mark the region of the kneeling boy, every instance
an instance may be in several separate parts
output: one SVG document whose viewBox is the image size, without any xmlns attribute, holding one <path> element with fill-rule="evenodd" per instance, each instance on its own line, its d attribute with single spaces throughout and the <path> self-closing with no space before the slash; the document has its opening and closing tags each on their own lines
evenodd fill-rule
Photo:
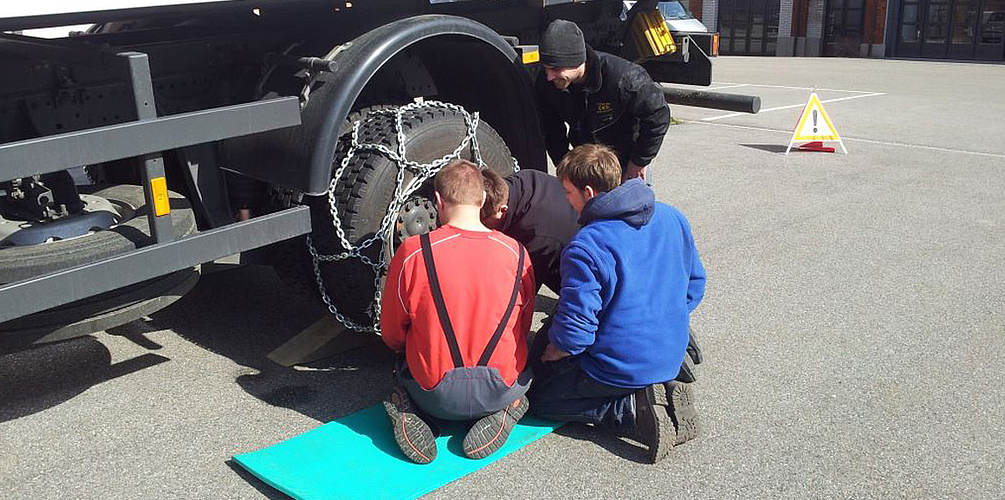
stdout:
<svg viewBox="0 0 1005 500">
<path fill-rule="evenodd" d="M 562 251 L 560 297 L 551 327 L 538 338 L 551 342 L 543 349 L 542 368 L 535 368 L 535 381 L 529 394 L 534 415 L 552 419 L 585 422 L 623 431 L 636 432 L 647 445 L 651 462 L 662 460 L 671 446 L 695 437 L 698 425 L 690 385 L 674 381 L 682 366 L 689 337 L 689 315 L 704 297 L 705 274 L 686 218 L 674 208 L 656 201 L 653 191 L 639 178 L 621 183 L 621 168 L 615 154 L 605 146 L 588 144 L 575 147 L 556 167 L 570 203 L 579 214 L 582 228 Z"/>
<path fill-rule="evenodd" d="M 433 461 L 437 452 L 430 419 L 476 421 L 463 441 L 465 455 L 480 459 L 498 450 L 528 408 L 527 392 L 532 374 L 527 366 L 527 340 L 534 308 L 535 280 L 525 249 L 512 238 L 483 226 L 478 214 L 486 196 L 479 167 L 466 161 L 456 161 L 444 167 L 434 178 L 441 227 L 425 235 L 410 237 L 394 254 L 387 273 L 381 304 L 381 327 L 383 340 L 393 351 L 405 353 L 396 370 L 395 388 L 385 406 L 398 445 L 409 459 L 419 464 Z"/>
</svg>

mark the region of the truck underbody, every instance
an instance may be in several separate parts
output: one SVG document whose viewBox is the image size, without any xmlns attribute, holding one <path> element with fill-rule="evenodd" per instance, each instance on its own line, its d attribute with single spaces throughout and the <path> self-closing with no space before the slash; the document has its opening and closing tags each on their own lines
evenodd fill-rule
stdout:
<svg viewBox="0 0 1005 500">
<path fill-rule="evenodd" d="M 387 109 L 430 100 L 461 107 L 435 111 L 410 108 L 398 126 L 423 134 L 425 119 L 459 123 L 454 140 L 477 138 L 466 153 L 480 159 L 478 143 L 484 141 L 502 172 L 517 168 L 547 168 L 532 86 L 537 42 L 544 27 L 556 17 L 578 22 L 591 47 L 637 59 L 629 34 L 631 15 L 619 1 L 559 2 L 504 2 L 479 0 L 439 3 L 419 1 L 276 1 L 158 2 L 144 7 L 108 0 L 89 4 L 90 12 L 53 12 L 43 3 L 0 16 L 0 21 L 0 137 L 0 339 L 17 337 L 16 344 L 58 340 L 113 323 L 92 320 L 127 306 L 144 313 L 137 303 L 164 303 L 162 286 L 151 298 L 134 295 L 82 310 L 78 305 L 221 257 L 294 238 L 296 250 L 272 252 L 305 264 L 286 265 L 284 274 L 303 274 L 308 284 L 317 283 L 329 308 L 335 313 L 324 286 L 344 291 L 355 279 L 366 286 L 340 295 L 373 296 L 380 276 L 359 279 L 359 269 L 321 270 L 317 258 L 319 223 L 327 225 L 333 253 L 378 237 L 385 246 L 436 223 L 420 185 L 404 198 L 392 197 L 379 172 L 351 166 L 344 149 L 352 124 L 378 135 L 389 132 Z M 709 84 L 711 42 L 696 41 L 677 53 L 641 62 L 658 81 Z M 87 254 L 88 238 L 111 231 L 125 232 L 129 219 L 146 218 L 146 233 L 114 252 Z M 51 41 L 18 34 L 18 30 L 93 22 L 87 32 Z M 147 203 L 106 200 L 94 191 L 119 185 L 136 185 Z M 351 300 L 338 306 L 361 325 L 375 312 Z M 397 211 L 382 219 L 362 199 L 373 198 Z M 473 119 L 490 129 L 488 138 L 462 126 Z M 90 182 L 73 181 L 67 170 L 84 167 Z M 189 215 L 196 222 L 190 231 L 178 229 L 178 221 Z M 424 139 L 449 151 L 447 137 Z M 303 237 L 314 225 L 314 243 L 305 246 Z M 34 319 L 45 313 L 55 317 L 40 327 Z M 128 217 L 108 204 L 134 208 Z M 235 223 L 243 210 L 256 216 Z M 37 266 L 28 270 L 25 255 L 34 258 Z M 343 169 L 354 177 L 332 180 Z M 58 311 L 78 311 L 60 319 Z"/>
</svg>

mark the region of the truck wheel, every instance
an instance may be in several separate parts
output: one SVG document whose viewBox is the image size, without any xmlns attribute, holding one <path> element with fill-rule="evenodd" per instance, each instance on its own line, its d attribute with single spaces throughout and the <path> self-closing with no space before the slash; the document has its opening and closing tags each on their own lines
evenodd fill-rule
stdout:
<svg viewBox="0 0 1005 500">
<path fill-rule="evenodd" d="M 305 197 L 303 201 L 311 207 L 313 233 L 310 237 L 318 254 L 331 255 L 346 251 L 333 224 L 333 205 L 348 243 L 356 247 L 377 234 L 386 216 L 392 217 L 393 227 L 387 239 L 361 251 L 362 256 L 375 263 L 388 256 L 399 243 L 409 236 L 426 232 L 437 226 L 437 219 L 431 178 L 409 197 L 397 213 L 387 215 L 395 193 L 399 166 L 384 154 L 373 150 L 357 150 L 337 183 L 327 196 Z M 318 268 L 322 285 L 335 309 L 362 327 L 372 326 L 376 319 L 372 308 L 377 287 L 381 286 L 382 277 L 360 258 L 351 257 L 341 260 L 320 262 Z M 429 106 L 403 112 L 402 125 L 405 141 L 405 158 L 425 165 L 452 153 L 467 135 L 467 128 L 463 113 L 459 110 Z M 396 121 L 393 113 L 373 113 L 374 107 L 360 111 L 359 143 L 382 144 L 394 151 L 398 150 Z M 505 176 L 517 168 L 503 139 L 487 123 L 479 123 L 476 136 L 480 155 L 485 165 Z M 340 138 L 332 170 L 339 168 L 351 144 L 351 129 Z M 474 148 L 470 144 L 459 153 L 462 159 L 475 160 Z M 403 180 L 407 182 L 414 176 L 407 169 Z M 316 282 L 312 267 L 310 278 Z"/>
<path fill-rule="evenodd" d="M 199 275 L 195 268 L 180 271 L 0 324 L 0 348 L 67 339 L 111 328 L 139 318 L 167 306 L 193 287 Z M 81 236 L 34 245 L 0 247 L 0 283 L 7 283 L 83 264 L 145 246 L 153 243 L 146 215 L 147 211 L 142 186 L 116 185 L 92 193 L 91 197 L 105 200 L 115 207 L 121 219 L 113 227 Z M 177 238 L 196 232 L 195 216 L 189 204 L 182 195 L 170 191 L 172 225 Z"/>
</svg>

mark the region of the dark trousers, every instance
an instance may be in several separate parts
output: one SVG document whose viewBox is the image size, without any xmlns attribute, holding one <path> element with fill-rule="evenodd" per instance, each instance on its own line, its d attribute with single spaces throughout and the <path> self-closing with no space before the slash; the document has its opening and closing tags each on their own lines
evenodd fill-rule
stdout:
<svg viewBox="0 0 1005 500">
<path fill-rule="evenodd" d="M 438 419 L 452 421 L 462 421 L 475 420 L 499 411 L 524 396 L 530 386 L 532 375 L 531 370 L 524 370 L 511 386 L 506 385 L 496 368 L 481 366 L 456 368 L 447 372 L 435 388 L 428 390 L 421 387 L 411 374 L 404 356 L 396 356 L 394 375 L 395 383 L 405 389 L 414 403 L 422 412 L 424 417 L 430 416 Z"/>
<path fill-rule="evenodd" d="M 619 431 L 631 431 L 635 429 L 635 404 L 633 394 L 637 389 L 615 387 L 594 380 L 580 368 L 574 357 L 567 357 L 555 362 L 541 362 L 540 358 L 549 342 L 546 334 L 552 321 L 548 320 L 538 333 L 529 354 L 534 373 L 534 379 L 527 394 L 530 401 L 529 413 L 538 417 L 552 420 L 589 423 Z"/>
</svg>

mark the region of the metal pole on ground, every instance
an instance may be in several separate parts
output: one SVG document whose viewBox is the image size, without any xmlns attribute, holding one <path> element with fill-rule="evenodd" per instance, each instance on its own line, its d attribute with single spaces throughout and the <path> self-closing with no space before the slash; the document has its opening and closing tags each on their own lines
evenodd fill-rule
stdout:
<svg viewBox="0 0 1005 500">
<path fill-rule="evenodd" d="M 755 114 L 760 110 L 761 105 L 759 96 L 754 96 L 697 90 L 683 89 L 663 86 L 662 90 L 667 103 L 687 106 L 709 108 L 737 112 Z"/>
</svg>

